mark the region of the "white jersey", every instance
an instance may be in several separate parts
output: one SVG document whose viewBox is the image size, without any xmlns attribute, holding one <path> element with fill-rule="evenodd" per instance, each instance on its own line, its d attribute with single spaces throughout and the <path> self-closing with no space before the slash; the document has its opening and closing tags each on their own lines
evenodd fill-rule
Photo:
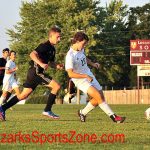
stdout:
<svg viewBox="0 0 150 150">
<path fill-rule="evenodd" d="M 86 74 L 92 77 L 94 81 L 90 82 L 85 78 L 72 78 L 72 80 L 77 88 L 84 92 L 85 93 L 87 93 L 89 87 L 92 86 L 99 90 L 102 90 L 102 88 L 91 71 L 90 70 L 89 66 L 88 68 L 86 57 L 84 53 L 84 49 L 80 51 L 76 51 L 71 48 L 70 49 L 67 54 L 66 56 L 65 67 L 66 70 L 71 69 L 73 69 L 74 72 L 81 74 Z"/>
<path fill-rule="evenodd" d="M 15 72 L 9 73 L 11 74 L 6 74 L 6 72 L 9 68 L 10 69 L 16 68 L 16 65 L 14 61 L 10 60 L 8 60 L 5 67 L 6 67 L 6 69 L 4 77 L 3 82 L 11 82 L 15 79 L 14 74 L 15 76 Z"/>
<path fill-rule="evenodd" d="M 70 49 L 67 54 L 66 57 L 65 68 L 66 70 L 70 69 L 74 69 L 72 70 L 77 73 L 91 75 L 92 73 L 89 68 L 87 64 L 87 62 L 86 57 L 84 53 L 84 49 L 83 49 L 80 51 L 76 51 L 71 48 Z"/>
</svg>

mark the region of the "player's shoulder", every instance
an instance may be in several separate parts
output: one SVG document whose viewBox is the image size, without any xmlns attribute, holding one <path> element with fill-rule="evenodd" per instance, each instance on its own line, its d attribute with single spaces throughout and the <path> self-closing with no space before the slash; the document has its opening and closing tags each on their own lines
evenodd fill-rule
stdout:
<svg viewBox="0 0 150 150">
<path fill-rule="evenodd" d="M 2 57 L 1 56 L 0 61 L 4 61 L 6 60 Z"/>
<path fill-rule="evenodd" d="M 72 51 L 71 47 L 67 53 L 67 55 L 72 56 L 74 55 L 73 50 Z"/>
<path fill-rule="evenodd" d="M 48 50 L 53 51 L 51 50 L 55 51 L 55 47 L 49 42 L 51 41 L 45 41 L 47 42 L 40 43 L 38 47 L 41 49 L 46 50 Z"/>
<path fill-rule="evenodd" d="M 73 59 L 74 58 L 74 54 L 73 54 L 72 50 L 70 50 L 67 52 L 66 59 Z"/>
<path fill-rule="evenodd" d="M 7 61 L 7 64 L 14 64 L 15 62 L 10 59 Z"/>
</svg>

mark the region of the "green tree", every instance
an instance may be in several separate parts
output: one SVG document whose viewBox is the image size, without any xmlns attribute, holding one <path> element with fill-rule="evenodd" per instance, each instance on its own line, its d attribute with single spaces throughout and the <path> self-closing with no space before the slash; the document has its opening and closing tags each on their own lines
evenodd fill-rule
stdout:
<svg viewBox="0 0 150 150">
<path fill-rule="evenodd" d="M 129 35 L 130 39 L 150 39 L 150 27 L 149 29 L 150 25 L 150 3 L 148 3 L 141 7 L 134 7 L 136 8 L 131 7 L 128 12 L 128 15 L 127 28 L 129 32 L 128 37 Z M 136 66 L 132 66 L 131 69 L 130 74 L 129 72 L 129 77 L 131 82 L 130 83 L 131 86 L 136 86 L 137 78 L 137 68 Z M 144 82 L 145 81 L 149 82 L 149 78 L 147 77 L 148 78 L 144 78 Z"/>
<path fill-rule="evenodd" d="M 95 46 L 96 42 L 93 37 L 93 34 L 96 34 L 97 30 L 96 25 L 94 24 L 96 17 L 94 12 L 98 2 L 90 0 L 78 1 L 80 0 L 38 0 L 31 3 L 27 2 L 23 2 L 20 11 L 21 21 L 16 24 L 14 30 L 9 28 L 8 33 L 11 38 L 11 48 L 17 51 L 18 55 L 19 70 L 18 72 L 22 82 L 26 77 L 26 73 L 28 66 L 29 57 L 29 53 L 37 47 L 40 42 L 47 40 L 48 32 L 49 28 L 54 25 L 57 25 L 62 28 L 62 39 L 59 45 L 56 47 L 57 51 L 56 58 L 56 62 L 64 63 L 64 59 L 65 55 L 69 48 L 71 38 L 76 31 L 80 30 L 84 30 L 89 36 L 92 40 L 90 41 L 89 46 Z M 56 70 L 50 69 L 50 74 L 54 77 L 61 83 L 64 88 L 67 82 L 66 79 L 66 75 L 65 71 L 60 71 L 59 74 Z M 87 54 L 89 50 L 87 47 Z"/>
<path fill-rule="evenodd" d="M 102 85 L 112 86 L 116 86 L 121 87 L 122 85 L 127 86 L 129 86 L 127 81 L 125 80 L 129 80 L 128 76 L 127 74 L 130 69 L 129 60 L 129 46 L 128 39 L 126 31 L 127 31 L 125 23 L 126 23 L 125 16 L 126 18 L 127 12 L 127 6 L 123 5 L 123 1 L 122 0 L 118 1 L 114 0 L 104 9 L 102 11 L 101 7 L 100 9 L 103 15 L 102 17 L 97 17 L 103 19 L 101 22 L 102 27 L 99 27 L 99 31 L 97 37 L 97 44 L 93 53 L 96 56 L 97 53 L 97 58 L 100 62 L 102 67 L 101 71 L 99 71 L 99 75 L 98 77 Z"/>
</svg>

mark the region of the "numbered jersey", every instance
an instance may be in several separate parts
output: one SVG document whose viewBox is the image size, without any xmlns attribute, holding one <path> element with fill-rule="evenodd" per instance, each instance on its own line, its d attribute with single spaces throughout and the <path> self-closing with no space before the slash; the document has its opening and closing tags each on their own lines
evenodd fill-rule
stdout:
<svg viewBox="0 0 150 150">
<path fill-rule="evenodd" d="M 66 56 L 65 67 L 66 70 L 71 69 L 73 69 L 74 72 L 82 74 L 86 74 L 91 75 L 92 73 L 87 65 L 86 57 L 84 51 L 84 49 L 80 51 L 76 51 L 71 48 L 70 49 L 67 54 Z"/>
</svg>

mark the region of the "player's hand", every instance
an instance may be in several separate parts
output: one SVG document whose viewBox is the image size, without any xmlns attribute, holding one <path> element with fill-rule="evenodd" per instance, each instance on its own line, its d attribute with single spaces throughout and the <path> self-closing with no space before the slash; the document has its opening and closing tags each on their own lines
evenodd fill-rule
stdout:
<svg viewBox="0 0 150 150">
<path fill-rule="evenodd" d="M 15 69 L 14 67 L 15 71 L 18 70 L 18 69 L 17 65 Z"/>
<path fill-rule="evenodd" d="M 45 70 L 49 69 L 48 68 L 48 64 L 41 64 L 40 66 Z"/>
<path fill-rule="evenodd" d="M 93 80 L 93 78 L 92 77 L 87 75 L 87 77 L 86 77 L 89 82 L 92 82 Z"/>
<path fill-rule="evenodd" d="M 94 66 L 97 70 L 100 66 L 100 64 L 99 63 L 94 63 L 93 67 Z"/>
<path fill-rule="evenodd" d="M 12 71 L 14 71 L 18 70 L 18 67 L 15 67 L 15 69 L 14 67 Z"/>
<path fill-rule="evenodd" d="M 56 68 L 60 70 L 64 69 L 64 64 L 58 64 L 57 63 Z"/>
</svg>

